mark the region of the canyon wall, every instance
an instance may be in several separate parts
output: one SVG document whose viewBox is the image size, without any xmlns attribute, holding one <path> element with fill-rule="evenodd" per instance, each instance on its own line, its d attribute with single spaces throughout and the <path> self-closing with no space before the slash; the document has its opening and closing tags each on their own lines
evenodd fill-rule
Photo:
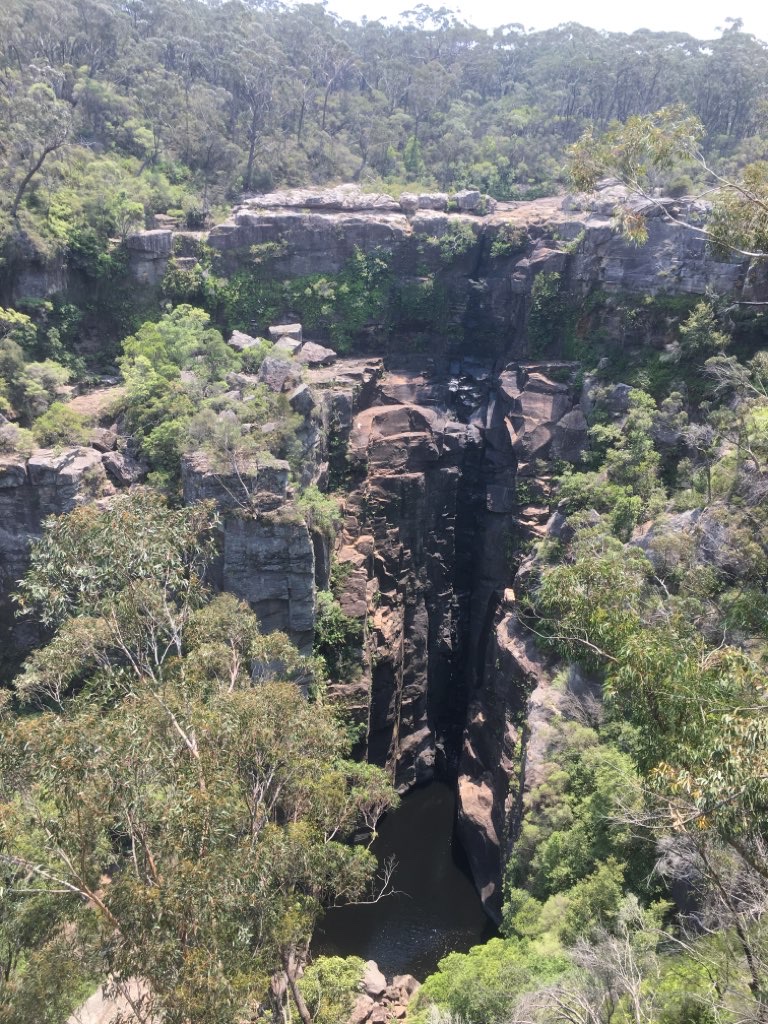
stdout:
<svg viewBox="0 0 768 1024">
<path fill-rule="evenodd" d="M 359 753 L 388 768 L 401 790 L 445 772 L 458 778 L 458 828 L 489 913 L 499 917 L 503 863 L 519 826 L 524 790 L 535 776 L 538 737 L 561 700 L 548 665 L 518 617 L 515 591 L 524 586 L 531 544 L 557 528 L 557 516 L 550 518 L 550 480 L 554 465 L 577 460 L 588 438 L 576 362 L 531 359 L 527 327 L 535 281 L 541 273 L 556 273 L 567 303 L 584 312 L 583 298 L 591 293 L 671 296 L 727 293 L 749 300 L 767 297 L 766 277 L 742 261 L 717 262 L 698 235 L 650 210 L 648 243 L 638 249 L 617 234 L 610 214 L 621 193 L 609 187 L 595 196 L 499 205 L 467 198 L 464 209 L 449 212 L 447 196 L 368 197 L 347 186 L 330 192 L 297 191 L 250 199 L 207 236 L 151 230 L 128 239 L 131 273 L 149 289 L 159 282 L 174 251 L 191 266 L 200 240 L 213 250 L 218 272 L 230 275 L 250 267 L 253 247 L 273 246 L 268 273 L 279 279 L 314 273 L 336 274 L 356 252 L 389 251 L 399 281 L 439 275 L 449 294 L 453 332 L 430 352 L 409 353 L 409 338 L 386 339 L 386 360 L 374 354 L 311 366 L 273 382 L 300 417 L 301 485 L 343 481 L 342 527 L 333 554 L 340 567 L 339 600 L 343 611 L 362 626 L 357 676 L 331 688 L 362 728 Z M 275 460 L 221 468 L 199 454 L 184 460 L 184 500 L 214 499 L 222 516 L 222 545 L 210 581 L 250 602 L 266 629 L 283 629 L 306 651 L 313 637 L 316 590 L 328 587 L 332 553 L 329 539 L 304 521 L 286 463 Z M 31 639 L 26 626 L 11 622 L 10 593 L 25 569 L 29 540 L 40 533 L 42 519 L 141 480 L 115 442 L 105 451 L 94 445 L 0 463 L 0 610 L 6 650 L 21 650 Z M 466 246 L 447 262 L 438 243 L 460 224 Z M 692 223 L 705 212 L 691 204 L 669 205 L 677 216 Z M 600 329 L 618 332 L 607 303 Z"/>
</svg>

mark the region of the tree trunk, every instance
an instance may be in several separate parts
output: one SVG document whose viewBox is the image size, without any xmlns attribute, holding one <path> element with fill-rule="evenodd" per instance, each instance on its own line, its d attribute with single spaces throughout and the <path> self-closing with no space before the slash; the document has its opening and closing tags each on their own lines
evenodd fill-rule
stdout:
<svg viewBox="0 0 768 1024">
<path fill-rule="evenodd" d="M 19 185 L 11 207 L 10 214 L 11 218 L 16 220 L 18 215 L 18 210 L 26 190 L 35 174 L 39 171 L 48 155 L 53 152 L 59 147 L 55 145 L 49 145 L 44 148 L 39 158 L 23 178 Z"/>
<path fill-rule="evenodd" d="M 291 949 L 288 953 L 284 954 L 283 958 L 284 970 L 291 993 L 298 1012 L 303 1024 L 313 1024 L 312 1017 L 297 984 L 298 978 L 298 966 L 296 962 L 296 957 L 295 950 Z"/>
<path fill-rule="evenodd" d="M 253 167 L 255 159 L 255 150 L 257 134 L 257 109 L 253 108 L 249 136 L 249 150 L 247 166 L 244 184 L 244 191 L 250 191 L 252 183 Z"/>
</svg>

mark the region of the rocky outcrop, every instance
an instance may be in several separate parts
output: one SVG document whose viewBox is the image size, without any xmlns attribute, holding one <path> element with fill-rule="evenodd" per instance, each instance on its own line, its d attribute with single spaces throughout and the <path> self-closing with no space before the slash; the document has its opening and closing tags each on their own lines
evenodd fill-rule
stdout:
<svg viewBox="0 0 768 1024">
<path fill-rule="evenodd" d="M 411 974 L 395 975 L 389 983 L 374 961 L 367 961 L 360 985 L 361 992 L 356 998 L 347 1024 L 388 1024 L 392 1021 L 404 1019 L 407 1015 L 408 1005 L 412 997 L 420 988 L 420 984 Z"/>
<path fill-rule="evenodd" d="M 215 501 L 222 518 L 220 553 L 210 570 L 211 583 L 217 588 L 234 594 L 253 607 L 265 631 L 280 630 L 286 632 L 303 651 L 309 651 L 313 638 L 315 589 L 315 553 L 307 525 L 293 502 L 288 483 L 290 469 L 288 463 L 277 460 L 244 459 L 236 464 L 217 465 L 202 452 L 185 457 L 182 464 L 183 497 L 187 504 L 203 500 Z"/>
<path fill-rule="evenodd" d="M 0 653 L 0 672 L 13 664 L 16 659 L 36 638 L 36 631 L 24 620 L 14 620 L 11 595 L 27 568 L 30 542 L 41 533 L 42 523 L 47 517 L 64 513 L 78 505 L 113 492 L 104 472 L 101 452 L 93 448 L 76 447 L 57 452 L 43 450 L 36 452 L 26 461 L 16 458 L 0 460 Z"/>
<path fill-rule="evenodd" d="M 664 205 L 637 203 L 621 187 L 609 186 L 590 196 L 554 197 L 519 203 L 499 203 L 471 188 L 450 197 L 442 193 L 404 193 L 398 201 L 386 195 L 364 193 L 355 185 L 328 189 L 296 189 L 249 197 L 205 237 L 215 256 L 218 272 L 228 273 L 251 268 L 253 247 L 262 248 L 269 258 L 260 271 L 277 281 L 307 274 L 337 274 L 357 252 L 389 254 L 398 287 L 413 288 L 428 275 L 436 280 L 446 299 L 451 327 L 496 355 L 526 356 L 525 328 L 534 280 L 542 273 L 560 273 L 562 286 L 577 304 L 584 295 L 598 289 L 609 295 L 731 293 L 753 301 L 768 293 L 768 274 L 744 259 L 718 260 L 708 251 L 705 239 L 695 231 L 707 214 L 705 204 L 670 200 L 666 204 L 675 221 L 663 217 Z M 170 252 L 160 232 L 141 232 L 129 241 L 135 271 L 150 279 Z M 626 241 L 617 231 L 613 214 L 617 206 L 648 216 L 648 242 L 641 247 Z M 461 245 L 446 258 L 439 241 L 452 230 L 462 238 Z M 435 339 L 445 348 L 446 338 Z"/>
<path fill-rule="evenodd" d="M 184 502 L 214 501 L 221 517 L 221 541 L 219 555 L 209 571 L 212 586 L 234 594 L 251 605 L 265 631 L 281 630 L 287 634 L 304 653 L 310 650 L 314 631 L 316 586 L 326 587 L 330 570 L 329 538 L 310 528 L 296 503 L 289 463 L 265 455 L 217 460 L 202 452 L 185 456 L 181 465 Z M 303 451 L 299 473 L 303 485 L 327 483 L 331 460 L 344 454 L 354 413 L 372 398 L 373 388 L 383 369 L 380 360 L 351 360 L 337 366 L 320 365 L 303 369 L 293 361 L 266 357 L 256 378 L 233 374 L 232 385 L 253 380 L 287 393 L 289 405 L 301 418 L 297 435 Z M 274 333 L 289 330 L 301 338 L 301 325 L 281 325 Z"/>
<path fill-rule="evenodd" d="M 130 272 L 139 283 L 151 286 L 159 284 L 163 277 L 173 250 L 173 232 L 168 229 L 155 229 L 132 233 L 125 242 L 129 260 Z"/>
</svg>

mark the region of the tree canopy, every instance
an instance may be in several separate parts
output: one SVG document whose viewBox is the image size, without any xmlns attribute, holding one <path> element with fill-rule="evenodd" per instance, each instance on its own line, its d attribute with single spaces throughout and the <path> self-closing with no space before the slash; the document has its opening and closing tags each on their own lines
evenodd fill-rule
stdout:
<svg viewBox="0 0 768 1024">
<path fill-rule="evenodd" d="M 58 1003 L 108 976 L 112 990 L 133 1000 L 139 1020 L 156 1013 L 177 1024 L 231 1023 L 265 1002 L 274 975 L 284 976 L 302 1017 L 308 1013 L 297 983 L 314 925 L 326 905 L 354 900 L 367 892 L 377 866 L 366 846 L 345 842 L 356 829 L 374 822 L 396 799 L 383 772 L 348 760 L 348 738 L 341 722 L 323 700 L 319 665 L 300 657 L 280 635 L 262 636 L 251 610 L 230 596 L 210 597 L 200 575 L 212 551 L 213 521 L 205 504 L 174 512 L 150 494 L 134 494 L 101 509 L 90 506 L 48 524 L 22 588 L 25 602 L 56 630 L 50 643 L 32 654 L 16 683 L 15 701 L 6 693 L 0 723 L 0 860 L 4 897 L 0 925 L 0 1020 L 39 1021 L 52 971 L 66 957 L 70 975 Z M 290 678 L 316 678 L 311 703 Z M 141 977 L 138 995 L 128 984 Z"/>
</svg>

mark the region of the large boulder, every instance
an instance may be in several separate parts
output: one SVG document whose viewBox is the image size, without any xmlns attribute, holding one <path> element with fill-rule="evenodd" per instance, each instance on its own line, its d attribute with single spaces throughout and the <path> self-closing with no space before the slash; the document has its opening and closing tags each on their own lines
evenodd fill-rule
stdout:
<svg viewBox="0 0 768 1024">
<path fill-rule="evenodd" d="M 288 394 L 288 400 L 291 407 L 295 412 L 302 416 L 308 416 L 316 406 L 315 400 L 307 384 L 301 384 Z"/>
<path fill-rule="evenodd" d="M 295 356 L 302 346 L 301 340 L 287 336 L 282 336 L 275 342 L 272 350 L 274 354 L 291 357 Z"/>
<path fill-rule="evenodd" d="M 370 960 L 366 962 L 364 972 L 361 981 L 361 988 L 365 994 L 374 999 L 384 994 L 387 988 L 386 978 L 379 968 L 375 961 Z"/>
<path fill-rule="evenodd" d="M 146 462 L 138 457 L 133 451 L 126 449 L 122 451 L 107 451 L 102 454 L 102 463 L 107 473 L 118 487 L 127 487 L 142 482 L 147 476 L 149 468 Z"/>
<path fill-rule="evenodd" d="M 306 342 L 296 354 L 297 361 L 312 367 L 332 365 L 337 360 L 337 355 L 335 351 L 331 349 L 313 342 Z"/>
<path fill-rule="evenodd" d="M 465 189 L 456 193 L 453 198 L 460 212 L 481 215 L 491 214 L 497 209 L 497 203 L 493 198 L 474 189 Z"/>
<path fill-rule="evenodd" d="M 580 460 L 587 443 L 588 433 L 588 426 L 587 421 L 581 409 L 577 408 L 565 414 L 556 424 L 553 437 L 553 456 L 575 464 Z"/>
<path fill-rule="evenodd" d="M 266 384 L 271 391 L 278 393 L 294 389 L 301 381 L 300 370 L 295 363 L 269 355 L 263 361 L 257 375 L 258 382 Z"/>
<path fill-rule="evenodd" d="M 458 191 L 454 196 L 454 200 L 459 210 L 463 212 L 480 212 L 483 197 L 479 190 L 469 189 Z"/>
<path fill-rule="evenodd" d="M 274 341 L 284 338 L 294 339 L 301 343 L 302 339 L 302 325 L 299 323 L 286 324 L 269 326 L 268 331 L 270 338 Z"/>
<path fill-rule="evenodd" d="M 244 352 L 257 346 L 261 343 L 262 339 L 256 338 L 239 331 L 234 331 L 228 342 L 229 346 L 235 350 L 240 352 Z"/>
</svg>

